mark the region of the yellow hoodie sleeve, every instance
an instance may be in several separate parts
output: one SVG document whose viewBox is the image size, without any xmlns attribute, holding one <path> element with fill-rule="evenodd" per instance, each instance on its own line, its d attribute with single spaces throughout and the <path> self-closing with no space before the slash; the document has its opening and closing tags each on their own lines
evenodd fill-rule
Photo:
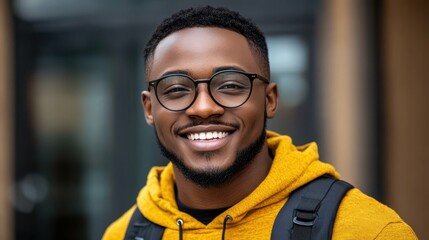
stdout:
<svg viewBox="0 0 429 240">
<path fill-rule="evenodd" d="M 126 231 L 127 228 L 132 215 L 134 211 L 136 206 L 134 206 L 125 213 L 117 220 L 110 225 L 106 230 L 103 236 L 102 240 L 113 240 L 124 239 Z"/>
<path fill-rule="evenodd" d="M 400 238 L 406 240 L 411 240 L 418 239 L 414 232 L 412 230 L 408 225 L 401 221 L 399 222 L 391 223 L 386 226 L 375 239 L 378 240 L 386 240 L 397 239 L 398 233 L 402 233 L 403 238 Z"/>
<path fill-rule="evenodd" d="M 333 240 L 354 239 L 375 239 L 379 240 L 396 239 L 406 240 L 417 239 L 417 238 L 411 227 L 402 220 L 397 213 L 387 206 L 364 194 L 359 190 L 355 188 L 348 192 L 340 205 L 335 222 L 333 234 Z"/>
</svg>

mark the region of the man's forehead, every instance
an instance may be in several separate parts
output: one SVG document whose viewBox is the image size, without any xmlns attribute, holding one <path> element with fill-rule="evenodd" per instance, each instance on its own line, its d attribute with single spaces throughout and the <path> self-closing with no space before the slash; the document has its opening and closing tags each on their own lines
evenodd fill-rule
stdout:
<svg viewBox="0 0 429 240">
<path fill-rule="evenodd" d="M 179 46 L 187 46 L 195 48 L 196 47 L 209 45 L 215 43 L 219 39 L 223 39 L 232 38 L 240 41 L 240 43 L 247 43 L 246 38 L 242 35 L 238 33 L 228 29 L 216 27 L 193 27 L 179 30 L 170 34 L 160 41 L 155 49 L 154 54 L 159 49 L 166 46 L 174 46 L 178 45 L 182 43 L 181 41 L 185 41 L 185 44 Z M 205 40 L 203 41 L 193 41 L 192 46 L 187 44 L 190 39 Z"/>
<path fill-rule="evenodd" d="M 212 64 L 212 68 L 227 66 L 234 66 L 238 68 L 243 68 L 242 64 L 248 67 L 256 62 L 255 57 L 250 49 L 248 42 L 244 36 L 231 30 L 214 27 L 196 27 L 184 29 L 173 33 L 165 38 L 158 44 L 150 61 L 150 65 L 151 71 L 147 71 L 150 78 L 158 77 L 166 71 L 182 69 L 186 70 L 190 67 L 203 67 Z"/>
</svg>

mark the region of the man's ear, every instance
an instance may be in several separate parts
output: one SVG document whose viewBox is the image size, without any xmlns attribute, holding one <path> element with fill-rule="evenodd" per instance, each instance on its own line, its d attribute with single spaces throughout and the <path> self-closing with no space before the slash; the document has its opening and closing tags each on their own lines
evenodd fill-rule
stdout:
<svg viewBox="0 0 429 240">
<path fill-rule="evenodd" d="M 144 110 L 145 118 L 148 125 L 153 126 L 154 124 L 152 112 L 152 107 L 151 100 L 150 96 L 151 96 L 150 92 L 145 90 L 141 94 L 141 98 L 142 106 Z"/>
<path fill-rule="evenodd" d="M 271 119 L 272 118 L 274 117 L 277 109 L 278 103 L 278 93 L 277 84 L 272 82 L 268 84 L 268 85 L 266 88 L 266 108 L 265 106 L 267 118 Z"/>
</svg>

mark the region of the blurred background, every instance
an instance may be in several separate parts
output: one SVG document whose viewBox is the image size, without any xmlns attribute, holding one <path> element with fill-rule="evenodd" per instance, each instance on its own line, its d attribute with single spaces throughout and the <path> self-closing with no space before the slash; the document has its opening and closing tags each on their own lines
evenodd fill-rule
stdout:
<svg viewBox="0 0 429 240">
<path fill-rule="evenodd" d="M 318 141 L 322 160 L 334 164 L 344 178 L 370 195 L 394 208 L 414 229 L 421 239 L 429 239 L 427 224 L 429 189 L 425 184 L 429 166 L 427 155 L 429 111 L 427 96 L 429 89 L 428 69 L 429 41 L 429 0 L 386 0 L 382 1 L 360 0 L 268 0 L 252 3 L 242 0 L 233 1 L 111 0 L 0 0 L 0 239 L 8 240 L 15 239 L 100 239 L 106 227 L 133 204 L 151 166 L 167 163 L 159 154 L 152 128 L 146 125 L 140 102 L 140 92 L 145 88 L 142 49 L 150 34 L 161 20 L 181 8 L 206 4 L 229 7 L 254 20 L 267 36 L 273 81 L 278 82 L 280 93 L 280 108 L 275 119 L 269 121 L 269 128 L 291 136 L 298 145 L 313 141 Z"/>
</svg>

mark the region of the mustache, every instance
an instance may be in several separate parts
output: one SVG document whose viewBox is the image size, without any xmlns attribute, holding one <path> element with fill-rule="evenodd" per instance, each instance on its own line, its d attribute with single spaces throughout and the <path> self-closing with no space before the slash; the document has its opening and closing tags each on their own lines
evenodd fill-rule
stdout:
<svg viewBox="0 0 429 240">
<path fill-rule="evenodd" d="M 199 121 L 193 121 L 185 125 L 174 128 L 174 131 L 176 134 L 181 131 L 187 128 L 196 126 L 201 125 L 210 125 L 208 124 L 215 125 L 223 125 L 232 127 L 238 129 L 240 129 L 240 125 L 235 123 L 230 123 L 222 121 L 216 119 L 213 119 L 204 121 L 203 120 Z"/>
</svg>

